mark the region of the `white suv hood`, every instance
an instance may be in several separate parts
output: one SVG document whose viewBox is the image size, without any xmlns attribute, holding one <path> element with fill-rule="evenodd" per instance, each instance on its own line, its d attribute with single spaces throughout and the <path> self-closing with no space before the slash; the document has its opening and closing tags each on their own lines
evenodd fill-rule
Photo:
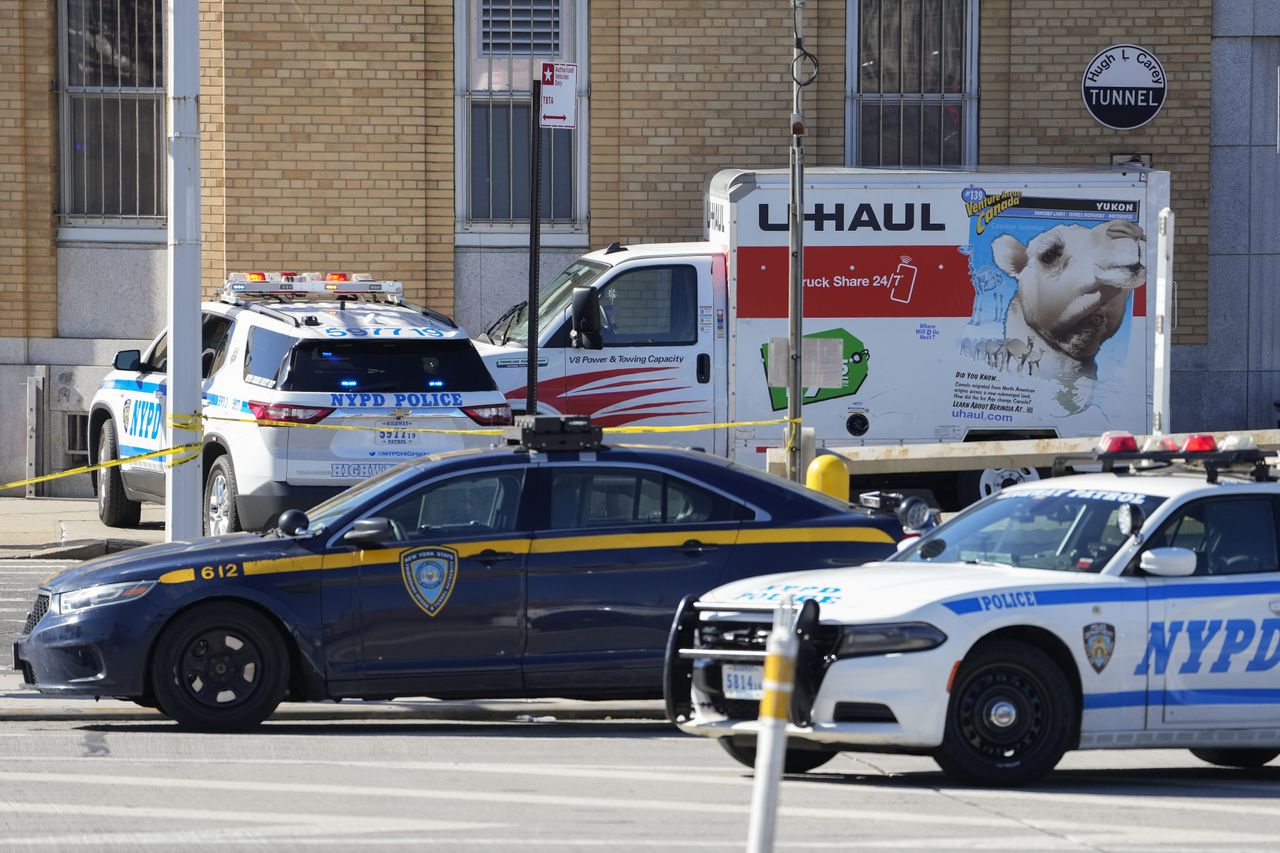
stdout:
<svg viewBox="0 0 1280 853">
<path fill-rule="evenodd" d="M 741 604 L 779 604 L 788 593 L 799 602 L 810 598 L 819 602 L 822 621 L 862 622 L 901 618 L 941 604 L 976 598 L 980 609 L 1024 606 L 1034 590 L 1114 584 L 1116 579 L 1100 575 L 958 563 L 875 563 L 862 566 L 753 577 L 719 587 L 701 597 L 699 606 L 724 603 L 726 612 Z"/>
</svg>

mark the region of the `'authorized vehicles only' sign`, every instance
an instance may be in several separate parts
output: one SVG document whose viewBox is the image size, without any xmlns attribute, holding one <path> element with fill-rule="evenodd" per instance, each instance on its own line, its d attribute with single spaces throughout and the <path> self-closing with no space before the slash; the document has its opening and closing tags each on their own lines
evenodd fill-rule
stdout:
<svg viewBox="0 0 1280 853">
<path fill-rule="evenodd" d="M 1132 44 L 1118 44 L 1100 51 L 1087 66 L 1082 79 L 1081 87 L 1084 104 L 1095 120 L 1107 127 L 1119 130 L 1131 130 L 1142 126 L 1153 120 L 1163 106 L 1167 87 L 1167 78 L 1163 67 L 1158 58 L 1149 50 Z"/>
</svg>

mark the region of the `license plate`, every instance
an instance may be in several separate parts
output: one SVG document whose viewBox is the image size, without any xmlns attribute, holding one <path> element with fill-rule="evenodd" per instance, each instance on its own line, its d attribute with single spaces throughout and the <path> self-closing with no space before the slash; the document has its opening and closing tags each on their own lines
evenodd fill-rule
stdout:
<svg viewBox="0 0 1280 853">
<path fill-rule="evenodd" d="M 726 699 L 757 700 L 762 699 L 763 691 L 763 667 L 758 665 L 724 664 L 722 668 L 722 682 L 723 694 Z"/>
<path fill-rule="evenodd" d="M 415 430 L 408 429 L 403 424 L 393 423 L 379 425 L 375 433 L 375 440 L 377 444 L 385 446 L 405 446 L 417 444 L 419 435 Z"/>
</svg>

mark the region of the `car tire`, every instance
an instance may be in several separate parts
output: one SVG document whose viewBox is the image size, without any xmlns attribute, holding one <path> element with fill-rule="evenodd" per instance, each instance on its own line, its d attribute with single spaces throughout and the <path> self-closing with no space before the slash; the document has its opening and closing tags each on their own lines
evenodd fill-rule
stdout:
<svg viewBox="0 0 1280 853">
<path fill-rule="evenodd" d="M 1236 768 L 1259 768 L 1267 764 L 1280 755 L 1280 750 L 1265 748 L 1203 748 L 1189 750 L 1194 756 L 1210 764 L 1218 766 Z"/>
<path fill-rule="evenodd" d="M 211 466 L 205 482 L 203 509 L 203 531 L 205 536 L 214 536 L 241 531 L 236 502 L 238 494 L 233 466 L 229 455 L 225 454 L 217 457 Z"/>
<path fill-rule="evenodd" d="M 140 521 L 141 503 L 127 498 L 124 488 L 121 469 L 119 465 L 97 471 L 97 497 L 99 518 L 105 526 L 118 528 L 137 527 Z M 120 458 L 114 421 L 108 419 L 102 424 L 99 437 L 98 463 L 108 462 Z"/>
<path fill-rule="evenodd" d="M 1005 641 L 978 647 L 964 661 L 956 675 L 949 702 L 942 745 L 932 755 L 947 775 L 961 782 L 983 785 L 1014 786 L 1029 783 L 1052 771 L 1074 739 L 1078 722 L 1078 703 L 1066 675 L 1047 654 L 1023 642 Z"/>
<path fill-rule="evenodd" d="M 234 603 L 220 602 L 202 605 L 177 615 L 162 631 L 154 646 L 150 675 L 152 690 L 160 710 L 185 728 L 209 732 L 243 731 L 255 727 L 272 714 L 282 699 L 289 679 L 289 657 L 285 642 L 275 625 L 255 609 Z"/>
<path fill-rule="evenodd" d="M 837 754 L 837 750 L 801 748 L 788 748 L 785 753 L 784 772 L 790 774 L 804 773 L 826 764 Z M 718 738 L 719 745 L 738 762 L 750 768 L 754 768 L 756 761 L 756 750 L 753 739 L 747 742 L 731 737 Z"/>
</svg>

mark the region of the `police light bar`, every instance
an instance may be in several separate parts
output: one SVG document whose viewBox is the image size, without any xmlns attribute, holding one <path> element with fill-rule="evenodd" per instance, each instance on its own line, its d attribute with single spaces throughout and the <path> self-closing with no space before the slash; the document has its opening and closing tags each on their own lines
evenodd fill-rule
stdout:
<svg viewBox="0 0 1280 853">
<path fill-rule="evenodd" d="M 402 296 L 404 286 L 398 281 L 375 281 L 370 274 L 338 272 L 236 272 L 229 274 L 224 287 L 224 295 L 233 297 L 243 295 L 289 295 L 293 296 L 314 295 L 330 296 L 344 294 L 383 294 L 396 297 Z"/>
</svg>

